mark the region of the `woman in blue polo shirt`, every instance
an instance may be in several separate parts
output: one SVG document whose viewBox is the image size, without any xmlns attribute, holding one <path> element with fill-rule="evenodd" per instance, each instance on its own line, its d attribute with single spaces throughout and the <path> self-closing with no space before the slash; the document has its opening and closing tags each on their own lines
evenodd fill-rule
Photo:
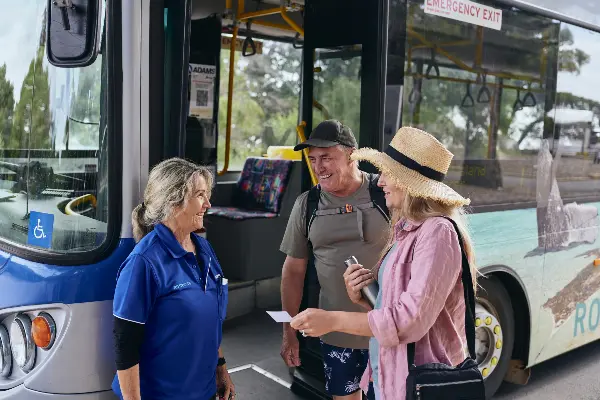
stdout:
<svg viewBox="0 0 600 400">
<path fill-rule="evenodd" d="M 228 373 L 220 347 L 222 336 L 222 323 L 226 315 L 228 285 L 210 243 L 195 233 L 203 228 L 203 218 L 210 205 L 209 201 L 213 178 L 208 169 L 178 158 L 172 158 L 155 166 L 149 176 L 143 202 L 133 210 L 132 217 L 134 238 L 138 243 L 119 270 L 113 305 L 115 350 L 117 371 L 112 387 L 114 392 L 123 400 L 153 399 L 212 400 L 217 392 L 219 397 L 226 400 L 235 397 L 235 389 Z"/>
</svg>

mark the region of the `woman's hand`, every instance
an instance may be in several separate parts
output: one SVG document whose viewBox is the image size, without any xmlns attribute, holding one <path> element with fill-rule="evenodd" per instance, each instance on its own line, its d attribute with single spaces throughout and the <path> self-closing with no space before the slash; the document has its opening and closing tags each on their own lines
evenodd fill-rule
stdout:
<svg viewBox="0 0 600 400">
<path fill-rule="evenodd" d="M 301 332 L 304 336 L 319 337 L 333 331 L 335 325 L 332 317 L 332 313 L 321 309 L 311 309 L 309 308 L 295 316 L 290 323 L 291 327 Z"/>
<path fill-rule="evenodd" d="M 343 275 L 346 287 L 347 293 L 351 301 L 356 304 L 363 304 L 363 297 L 361 291 L 361 289 L 374 281 L 373 273 L 369 270 L 364 268 L 359 264 L 353 264 L 348 267 Z"/>
<path fill-rule="evenodd" d="M 233 383 L 225 365 L 217 367 L 216 375 L 217 383 L 217 391 L 219 400 L 227 400 L 232 399 L 236 397 L 235 387 Z"/>
</svg>

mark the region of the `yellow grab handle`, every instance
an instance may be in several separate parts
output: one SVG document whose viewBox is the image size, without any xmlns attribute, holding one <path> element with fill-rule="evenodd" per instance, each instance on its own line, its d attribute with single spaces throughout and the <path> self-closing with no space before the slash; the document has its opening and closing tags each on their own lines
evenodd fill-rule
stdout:
<svg viewBox="0 0 600 400">
<path fill-rule="evenodd" d="M 312 171 L 312 166 L 308 157 L 308 149 L 304 148 L 302 151 L 305 158 L 311 178 L 311 179 L 313 186 L 318 184 L 318 182 L 313 170 Z M 306 127 L 306 122 L 302 121 L 296 128 L 300 142 L 304 142 L 306 139 L 304 131 L 305 125 Z"/>
<path fill-rule="evenodd" d="M 92 203 L 92 207 L 96 207 L 97 201 L 94 195 L 90 194 L 86 194 L 84 195 L 76 198 L 69 201 L 65 207 L 65 214 L 70 215 L 80 215 L 79 213 L 73 210 L 73 207 L 75 207 L 83 203 L 88 202 Z"/>
</svg>

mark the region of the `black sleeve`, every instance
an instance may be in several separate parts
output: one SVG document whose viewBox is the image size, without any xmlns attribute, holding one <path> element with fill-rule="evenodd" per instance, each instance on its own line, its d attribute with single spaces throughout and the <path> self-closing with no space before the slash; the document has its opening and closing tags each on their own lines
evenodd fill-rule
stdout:
<svg viewBox="0 0 600 400">
<path fill-rule="evenodd" d="M 113 329 L 114 347 L 117 370 L 125 370 L 134 366 L 140 362 L 140 350 L 144 335 L 144 326 L 145 325 L 125 320 L 114 316 L 114 325 Z"/>
</svg>

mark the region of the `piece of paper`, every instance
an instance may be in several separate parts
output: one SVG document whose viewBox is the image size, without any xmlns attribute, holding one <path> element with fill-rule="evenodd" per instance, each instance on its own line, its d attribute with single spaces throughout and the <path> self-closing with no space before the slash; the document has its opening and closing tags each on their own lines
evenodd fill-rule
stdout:
<svg viewBox="0 0 600 400">
<path fill-rule="evenodd" d="M 267 312 L 276 322 L 281 323 L 287 323 L 291 321 L 292 319 L 290 315 L 285 311 L 267 311 Z"/>
</svg>

